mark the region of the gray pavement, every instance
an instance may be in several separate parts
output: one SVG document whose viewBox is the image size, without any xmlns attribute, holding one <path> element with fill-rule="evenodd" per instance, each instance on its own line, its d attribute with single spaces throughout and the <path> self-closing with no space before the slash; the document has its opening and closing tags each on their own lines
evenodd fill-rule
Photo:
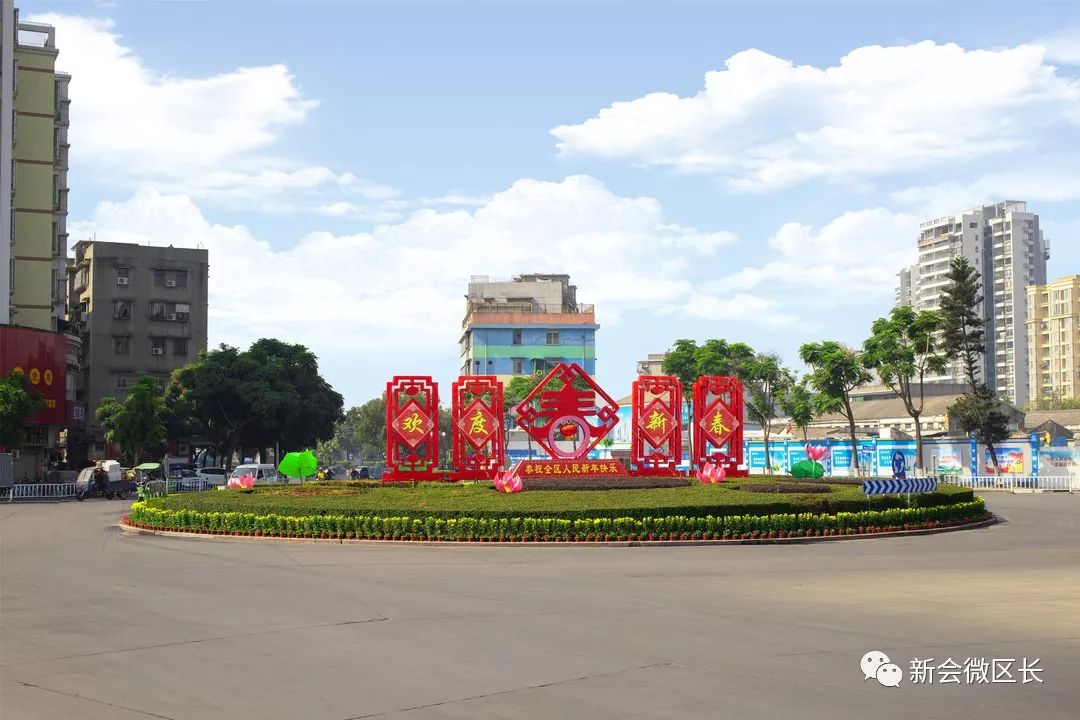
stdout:
<svg viewBox="0 0 1080 720">
<path fill-rule="evenodd" d="M 0 715 L 4 720 L 125 718 L 559 718 L 1076 718 L 1080 700 L 1080 495 L 993 495 L 989 507 L 1007 521 L 990 528 L 931 536 L 780 546 L 646 548 L 338 545 L 163 538 L 122 534 L 114 525 L 123 505 L 102 500 L 0 507 Z M 908 673 L 912 658 L 949 658 L 963 665 L 966 658 L 1040 658 L 1043 683 L 912 685 Z M 894 689 L 861 678 L 859 659 L 868 650 L 883 650 L 905 670 L 904 682 Z"/>
</svg>

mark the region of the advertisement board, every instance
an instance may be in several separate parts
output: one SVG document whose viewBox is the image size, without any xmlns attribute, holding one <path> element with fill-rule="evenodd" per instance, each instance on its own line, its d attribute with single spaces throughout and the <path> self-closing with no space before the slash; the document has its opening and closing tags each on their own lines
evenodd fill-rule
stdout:
<svg viewBox="0 0 1080 720">
<path fill-rule="evenodd" d="M 1025 475 L 1024 448 L 1017 446 L 1005 446 L 999 447 L 995 446 L 998 463 L 998 471 L 995 473 L 989 451 L 984 449 L 984 464 L 985 474 L 1007 474 Z"/>
<path fill-rule="evenodd" d="M 0 326 L 0 376 L 7 377 L 11 372 L 26 374 L 32 388 L 40 392 L 47 406 L 31 418 L 30 424 L 63 426 L 67 424 L 66 393 L 66 338 L 59 333 L 12 326 Z"/>
<path fill-rule="evenodd" d="M 944 448 L 937 454 L 936 470 L 936 474 L 948 476 L 959 475 L 963 474 L 964 468 L 963 461 L 960 450 L 953 448 Z"/>
<path fill-rule="evenodd" d="M 1044 447 L 1039 450 L 1039 475 L 1045 477 L 1055 477 L 1080 476 L 1080 447 Z"/>
</svg>

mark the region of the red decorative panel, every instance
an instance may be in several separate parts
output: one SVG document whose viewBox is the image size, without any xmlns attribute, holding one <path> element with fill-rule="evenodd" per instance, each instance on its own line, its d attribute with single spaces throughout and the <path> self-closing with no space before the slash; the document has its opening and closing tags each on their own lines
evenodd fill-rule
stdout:
<svg viewBox="0 0 1080 720">
<path fill-rule="evenodd" d="M 693 462 L 699 470 L 709 461 L 723 467 L 728 477 L 747 477 L 743 455 L 743 386 L 737 378 L 724 376 L 703 376 L 696 381 L 693 388 L 694 408 L 693 429 Z"/>
<path fill-rule="evenodd" d="M 517 424 L 554 459 L 581 459 L 593 450 L 618 422 L 618 406 L 577 363 L 559 363 L 551 371 L 517 407 Z"/>
<path fill-rule="evenodd" d="M 669 376 L 640 376 L 632 385 L 631 461 L 637 474 L 666 475 L 677 474 L 677 466 L 682 460 L 682 439 L 681 416 L 682 388 L 677 378 Z"/>
<path fill-rule="evenodd" d="M 503 395 L 502 384 L 493 376 L 462 376 L 452 386 L 452 417 L 453 439 L 452 448 L 455 471 L 452 475 L 453 479 L 492 479 L 502 466 L 504 454 L 504 430 L 502 421 Z"/>
<path fill-rule="evenodd" d="M 387 470 L 383 476 L 383 481 L 411 481 L 440 479 L 435 471 L 438 464 L 438 417 L 439 407 L 437 383 L 429 376 L 396 376 L 387 384 L 386 397 L 387 444 Z"/>
</svg>

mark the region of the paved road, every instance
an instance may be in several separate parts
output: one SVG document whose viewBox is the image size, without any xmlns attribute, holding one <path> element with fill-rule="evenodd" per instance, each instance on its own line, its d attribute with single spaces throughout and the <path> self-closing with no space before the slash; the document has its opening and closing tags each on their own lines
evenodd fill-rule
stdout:
<svg viewBox="0 0 1080 720">
<path fill-rule="evenodd" d="M 1080 496 L 997 495 L 988 502 L 1007 522 L 987 529 L 923 537 L 785 546 L 647 548 L 348 546 L 191 540 L 125 535 L 112 526 L 122 506 L 117 500 L 0 507 L 2 713 L 4 720 L 48 718 L 305 718 L 770 718 L 1075 718 L 1080 698 Z M 862 680 L 858 660 L 869 649 L 883 650 L 907 672 L 912 658 L 1041 658 L 1043 684 L 912 685 L 908 676 L 897 689 Z"/>
</svg>

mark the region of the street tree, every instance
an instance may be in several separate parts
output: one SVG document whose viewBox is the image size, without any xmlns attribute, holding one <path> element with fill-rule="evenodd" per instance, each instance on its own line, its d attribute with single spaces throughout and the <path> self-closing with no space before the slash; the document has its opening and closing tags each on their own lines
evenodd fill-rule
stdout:
<svg viewBox="0 0 1080 720">
<path fill-rule="evenodd" d="M 118 446 L 122 455 L 130 460 L 133 467 L 139 463 L 140 455 L 145 452 L 159 449 L 166 438 L 165 407 L 160 382 L 152 376 L 142 376 L 122 402 L 112 397 L 103 397 L 95 416 L 105 430 L 105 440 Z"/>
<path fill-rule="evenodd" d="M 772 470 L 769 446 L 773 420 L 775 419 L 779 393 L 792 382 L 791 373 L 782 366 L 777 355 L 769 353 L 761 353 L 748 360 L 744 359 L 736 370 L 745 390 L 744 406 L 747 416 L 762 427 L 766 469 L 767 473 Z"/>
<path fill-rule="evenodd" d="M 0 378 L 0 449 L 12 450 L 18 448 L 22 443 L 28 422 L 36 413 L 45 408 L 45 402 L 40 392 L 34 390 L 28 378 L 22 373 L 13 372 L 5 378 Z"/>
<path fill-rule="evenodd" d="M 947 355 L 941 350 L 936 339 L 943 323 L 941 315 L 935 311 L 918 311 L 906 306 L 893 308 L 889 317 L 875 320 L 871 329 L 871 336 L 864 342 L 863 361 L 867 368 L 876 370 L 882 381 L 900 397 L 908 414 L 913 419 L 916 435 L 916 469 L 922 469 L 923 445 L 920 417 L 924 408 L 924 383 L 928 375 L 943 373 L 947 366 Z"/>
<path fill-rule="evenodd" d="M 1002 405 L 993 392 L 985 385 L 981 385 L 975 390 L 960 397 L 948 410 L 948 414 L 957 420 L 966 432 L 973 433 L 978 441 L 986 446 L 990 454 L 992 466 L 995 470 L 999 467 L 995 445 L 1009 438 L 1008 418 L 1002 409 Z"/>
<path fill-rule="evenodd" d="M 804 376 L 796 382 L 788 383 L 779 397 L 780 408 L 790 419 L 792 425 L 801 431 L 803 442 L 807 442 L 808 427 L 815 417 L 815 394 L 811 388 L 809 376 Z"/>
<path fill-rule="evenodd" d="M 985 320 L 982 315 L 983 299 L 979 274 L 963 256 L 955 256 L 951 262 L 947 278 L 949 283 L 943 291 L 939 312 L 942 317 L 942 349 L 950 359 L 960 359 L 965 377 L 973 394 L 979 390 L 979 360 L 985 351 Z"/>
<path fill-rule="evenodd" d="M 800 359 L 812 369 L 808 380 L 816 393 L 813 399 L 815 413 L 819 415 L 836 412 L 841 414 L 848 424 L 854 466 L 857 472 L 859 468 L 859 456 L 851 394 L 855 389 L 868 383 L 872 377 L 863 365 L 859 352 L 844 346 L 835 340 L 803 344 L 800 348 Z"/>
</svg>

